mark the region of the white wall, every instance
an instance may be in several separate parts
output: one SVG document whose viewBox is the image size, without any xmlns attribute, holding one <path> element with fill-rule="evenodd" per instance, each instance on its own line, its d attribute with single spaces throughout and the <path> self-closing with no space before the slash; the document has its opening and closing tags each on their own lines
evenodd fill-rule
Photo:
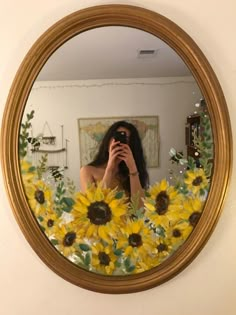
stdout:
<svg viewBox="0 0 236 315">
<path fill-rule="evenodd" d="M 236 217 L 235 213 L 236 205 L 235 198 L 233 194 L 236 188 L 236 175 L 234 169 L 229 191 L 220 220 L 212 236 L 200 254 L 189 267 L 167 283 L 148 291 L 126 295 L 105 295 L 88 291 L 72 285 L 56 275 L 42 262 L 28 244 L 17 225 L 9 204 L 1 176 L 0 203 L 0 249 L 1 253 L 0 274 L 0 290 L 1 294 L 0 313 L 6 315 L 55 314 L 59 315 L 82 314 L 94 314 L 101 315 L 105 313 L 112 315 L 120 314 L 143 315 L 173 315 L 177 314 L 186 315 L 234 315 L 236 311 L 236 271 L 235 267 L 236 255 Z M 188 32 L 200 47 L 210 62 L 216 73 L 224 91 L 232 122 L 236 121 L 236 61 L 235 56 L 236 46 L 235 37 L 236 21 L 235 17 L 236 7 L 236 0 L 210 0 L 206 1 L 184 0 L 126 0 L 120 1 L 86 0 L 43 0 L 39 1 L 25 0 L 17 1 L 9 0 L 0 2 L 1 57 L 0 76 L 0 112 L 2 116 L 7 96 L 14 76 L 23 58 L 36 39 L 50 26 L 65 15 L 87 6 L 109 3 L 124 3 L 142 6 L 160 13 L 171 19 Z M 235 124 L 232 124 L 234 138 L 236 135 Z"/>
<path fill-rule="evenodd" d="M 186 148 L 185 143 L 185 125 L 187 116 L 193 113 L 196 109 L 195 105 L 202 97 L 199 89 L 193 77 L 176 77 L 174 78 L 165 78 L 101 80 L 72 81 L 36 82 L 30 94 L 25 110 L 25 114 L 29 113 L 31 110 L 35 110 L 35 115 L 32 123 L 34 137 L 43 132 L 47 135 L 53 134 L 56 138 L 56 146 L 47 146 L 47 149 L 60 149 L 62 145 L 61 125 L 63 125 L 63 140 L 68 139 L 68 148 L 67 152 L 68 168 L 65 172 L 65 176 L 72 179 L 79 188 L 80 150 L 78 135 L 78 118 L 122 117 L 123 116 L 133 117 L 138 116 L 159 116 L 159 133 L 160 139 L 159 164 L 158 168 L 149 168 L 150 182 L 152 184 L 168 176 L 168 169 L 171 167 L 169 159 L 169 151 L 171 147 L 184 152 Z"/>
</svg>

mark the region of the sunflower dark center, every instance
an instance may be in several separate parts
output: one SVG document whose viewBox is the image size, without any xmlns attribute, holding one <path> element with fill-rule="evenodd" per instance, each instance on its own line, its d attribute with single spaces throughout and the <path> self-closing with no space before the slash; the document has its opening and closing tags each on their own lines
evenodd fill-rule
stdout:
<svg viewBox="0 0 236 315">
<path fill-rule="evenodd" d="M 200 212 L 194 212 L 190 215 L 189 219 L 190 225 L 192 225 L 194 228 L 198 222 L 200 218 L 201 214 Z"/>
<path fill-rule="evenodd" d="M 142 239 L 141 235 L 137 233 L 132 233 L 134 234 L 129 235 L 128 241 L 130 246 L 134 247 L 138 247 L 142 245 Z"/>
<path fill-rule="evenodd" d="M 193 180 L 192 184 L 195 186 L 199 186 L 202 182 L 203 180 L 201 176 L 198 176 Z"/>
<path fill-rule="evenodd" d="M 166 250 L 168 250 L 168 246 L 165 244 L 161 243 L 157 246 L 158 252 L 168 251 Z"/>
<path fill-rule="evenodd" d="M 173 236 L 173 237 L 177 238 L 181 236 L 181 231 L 178 229 L 174 229 L 172 234 Z"/>
<path fill-rule="evenodd" d="M 109 255 L 104 252 L 99 252 L 98 257 L 101 265 L 103 265 L 108 266 L 111 260 L 109 256 Z"/>
<path fill-rule="evenodd" d="M 45 201 L 45 199 L 44 192 L 40 190 L 36 190 L 34 196 L 36 200 L 39 204 L 43 204 Z"/>
<path fill-rule="evenodd" d="M 168 193 L 167 195 L 166 191 L 162 191 L 157 195 L 156 200 L 155 208 L 156 206 L 156 211 L 159 215 L 163 215 L 167 212 L 169 204 L 170 199 L 169 198 Z"/>
<path fill-rule="evenodd" d="M 47 226 L 50 227 L 52 227 L 54 224 L 54 220 L 50 219 L 47 221 Z"/>
<path fill-rule="evenodd" d="M 110 208 L 105 202 L 101 201 L 100 202 L 96 202 L 92 203 L 91 204 L 88 208 L 88 212 L 87 216 L 93 224 L 98 225 L 104 225 L 108 222 L 111 221 L 112 215 L 111 209 Z"/>
<path fill-rule="evenodd" d="M 72 246 L 76 238 L 76 233 L 74 232 L 68 232 L 64 237 L 63 241 L 63 245 L 67 247 L 68 247 Z"/>
</svg>

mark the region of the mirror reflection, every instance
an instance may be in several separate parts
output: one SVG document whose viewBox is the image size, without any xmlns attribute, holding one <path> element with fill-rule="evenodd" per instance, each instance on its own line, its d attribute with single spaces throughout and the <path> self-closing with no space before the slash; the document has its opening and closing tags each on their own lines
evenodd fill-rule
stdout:
<svg viewBox="0 0 236 315">
<path fill-rule="evenodd" d="M 19 143 L 22 177 L 29 204 L 43 230 L 57 249 L 69 259 L 81 267 L 91 271 L 110 275 L 139 273 L 159 265 L 181 246 L 199 220 L 209 190 L 213 161 L 213 148 L 210 122 L 205 101 L 191 72 L 174 50 L 152 34 L 128 27 L 109 26 L 93 29 L 80 34 L 68 41 L 51 56 L 39 74 L 31 90 L 24 112 Z M 123 121 L 134 126 L 140 138 L 149 181 L 142 184 L 140 178 L 140 161 L 133 159 L 135 148 L 131 150 L 131 143 L 120 144 L 121 139 L 115 140 L 113 135 L 108 146 L 113 146 L 118 153 L 119 164 L 123 163 L 127 169 L 115 185 L 103 185 L 102 180 L 107 169 L 109 159 L 99 164 L 98 171 L 103 173 L 98 176 L 85 174 L 81 176 L 81 170 L 88 170 L 87 165 L 94 160 L 107 130 L 118 121 Z M 126 127 L 118 126 L 116 130 L 126 132 L 126 137 L 131 136 Z M 126 182 L 127 175 L 129 189 L 120 188 L 120 182 Z M 90 185 L 86 186 L 86 178 Z"/>
</svg>

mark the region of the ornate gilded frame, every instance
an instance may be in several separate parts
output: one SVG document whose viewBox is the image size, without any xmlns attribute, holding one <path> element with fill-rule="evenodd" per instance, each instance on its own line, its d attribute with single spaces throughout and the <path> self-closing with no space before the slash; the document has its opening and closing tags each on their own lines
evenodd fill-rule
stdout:
<svg viewBox="0 0 236 315">
<path fill-rule="evenodd" d="M 177 25 L 165 17 L 157 13 L 138 7 L 126 5 L 102 5 L 81 10 L 67 16 L 52 26 L 37 40 L 24 59 L 17 73 L 9 93 L 3 119 L 1 139 L 2 165 L 6 188 L 17 221 L 30 245 L 39 256 L 52 270 L 65 279 L 81 287 L 91 290 L 104 293 L 131 293 L 151 288 L 164 282 L 175 276 L 191 262 L 204 246 L 211 234 L 217 222 L 221 212 L 230 177 L 232 160 L 232 144 L 230 122 L 226 102 L 222 90 L 214 72 L 209 63 L 195 42 Z M 215 147 L 214 158 L 214 172 L 210 192 L 201 219 L 192 233 L 185 243 L 173 256 L 157 267 L 137 275 L 123 276 L 105 276 L 89 272 L 78 267 L 61 255 L 50 243 L 41 230 L 32 213 L 25 196 L 19 168 L 18 143 L 19 132 L 23 111 L 34 81 L 44 64 L 55 50 L 72 37 L 80 33 L 93 28 L 112 25 L 127 26 L 144 30 L 157 36 L 173 48 L 182 58 L 190 69 L 198 84 L 207 103 L 211 120 Z"/>
</svg>

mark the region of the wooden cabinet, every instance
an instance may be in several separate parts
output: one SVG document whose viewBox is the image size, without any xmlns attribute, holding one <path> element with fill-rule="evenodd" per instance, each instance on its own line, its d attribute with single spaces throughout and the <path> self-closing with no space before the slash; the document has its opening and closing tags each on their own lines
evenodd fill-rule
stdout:
<svg viewBox="0 0 236 315">
<path fill-rule="evenodd" d="M 200 115 L 197 114 L 189 116 L 188 115 L 185 129 L 185 135 L 187 150 L 187 154 L 188 158 L 190 156 L 196 160 L 197 161 L 199 160 L 200 156 L 200 154 L 197 149 L 194 145 L 194 132 L 197 137 L 201 136 L 200 135 L 201 129 L 200 127 L 201 121 Z"/>
</svg>

